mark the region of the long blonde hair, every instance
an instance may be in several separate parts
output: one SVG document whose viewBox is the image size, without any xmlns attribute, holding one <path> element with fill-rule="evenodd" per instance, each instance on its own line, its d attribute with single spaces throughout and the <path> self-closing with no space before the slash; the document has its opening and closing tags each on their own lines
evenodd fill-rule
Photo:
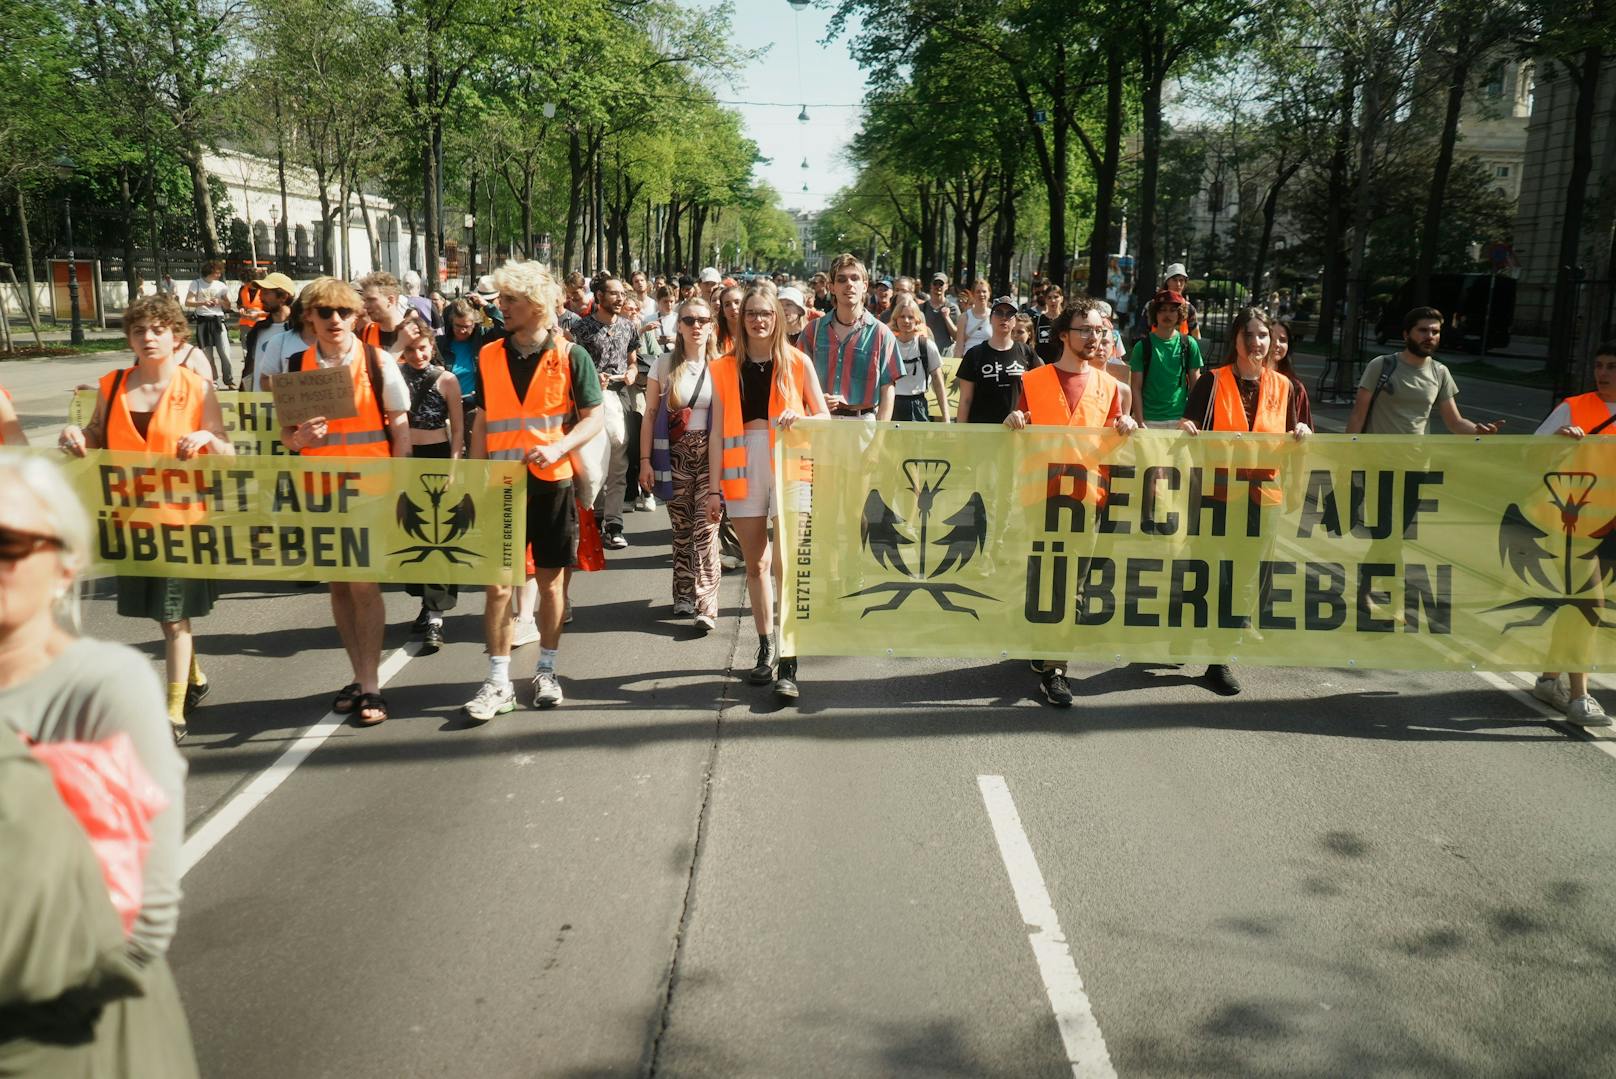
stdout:
<svg viewBox="0 0 1616 1079">
<path fill-rule="evenodd" d="M 667 405 L 670 411 L 685 407 L 690 402 L 677 400 L 677 388 L 681 371 L 686 363 L 693 362 L 699 357 L 686 354 L 684 334 L 676 331 L 669 364 L 667 383 L 665 389 Z M 693 296 L 676 307 L 676 318 L 682 318 L 689 309 L 700 307 L 713 317 L 712 307 L 704 297 Z M 707 335 L 704 355 L 699 359 L 710 362 L 718 356 L 717 337 L 717 328 L 715 324 Z"/>
<path fill-rule="evenodd" d="M 743 293 L 740 320 L 740 333 L 734 344 L 734 354 L 738 365 L 746 360 L 750 353 L 750 334 L 746 317 L 746 305 L 755 297 L 763 297 L 773 306 L 775 314 L 772 332 L 766 339 L 760 338 L 774 362 L 774 379 L 775 389 L 782 401 L 789 402 L 795 399 L 799 393 L 793 356 L 796 351 L 789 344 L 785 330 L 785 316 L 776 288 L 772 281 L 760 279 L 747 287 Z"/>
</svg>

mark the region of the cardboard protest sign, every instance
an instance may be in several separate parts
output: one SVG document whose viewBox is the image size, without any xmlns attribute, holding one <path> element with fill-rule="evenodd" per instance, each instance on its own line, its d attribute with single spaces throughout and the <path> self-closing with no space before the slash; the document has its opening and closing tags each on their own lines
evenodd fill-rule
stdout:
<svg viewBox="0 0 1616 1079">
<path fill-rule="evenodd" d="M 310 419 L 322 417 L 328 420 L 351 418 L 358 414 L 354 400 L 354 384 L 352 370 L 347 366 L 277 374 L 270 379 L 275 411 L 280 423 L 285 426 L 296 426 Z"/>
</svg>

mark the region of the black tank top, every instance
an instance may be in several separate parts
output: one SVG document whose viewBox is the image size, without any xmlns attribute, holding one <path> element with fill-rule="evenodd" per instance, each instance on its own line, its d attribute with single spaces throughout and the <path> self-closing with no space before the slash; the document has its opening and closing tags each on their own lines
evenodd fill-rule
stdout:
<svg viewBox="0 0 1616 1079">
<path fill-rule="evenodd" d="M 770 395 L 775 362 L 771 359 L 761 364 L 748 360 L 741 360 L 740 367 L 741 410 L 744 423 L 756 420 L 768 420 Z"/>
<path fill-rule="evenodd" d="M 409 390 L 410 398 L 409 424 L 412 429 L 425 430 L 438 430 L 447 427 L 447 409 L 446 402 L 436 386 L 445 369 L 435 364 L 429 364 L 419 369 L 409 364 L 399 364 Z"/>
</svg>

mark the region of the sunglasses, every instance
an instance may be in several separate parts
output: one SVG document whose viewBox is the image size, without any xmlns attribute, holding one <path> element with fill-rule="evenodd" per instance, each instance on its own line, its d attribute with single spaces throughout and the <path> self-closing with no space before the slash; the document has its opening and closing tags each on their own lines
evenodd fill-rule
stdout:
<svg viewBox="0 0 1616 1079">
<path fill-rule="evenodd" d="M 679 320 L 682 325 L 689 328 L 704 327 L 711 325 L 714 320 L 709 316 L 695 316 L 688 315 L 681 316 Z"/>
<path fill-rule="evenodd" d="M 41 549 L 48 548 L 62 549 L 64 545 L 60 538 L 48 535 L 8 529 L 0 527 L 0 562 L 14 563 L 26 558 Z"/>
<path fill-rule="evenodd" d="M 317 306 L 313 309 L 321 319 L 329 319 L 333 317 L 338 317 L 344 319 L 354 317 L 356 313 L 354 309 L 346 307 L 324 306 Z"/>
</svg>

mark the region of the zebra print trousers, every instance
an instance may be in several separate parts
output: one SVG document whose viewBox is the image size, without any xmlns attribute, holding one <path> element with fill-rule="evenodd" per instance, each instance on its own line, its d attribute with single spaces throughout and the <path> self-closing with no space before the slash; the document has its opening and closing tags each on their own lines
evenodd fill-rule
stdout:
<svg viewBox="0 0 1616 1079">
<path fill-rule="evenodd" d="M 672 534 L 673 573 L 672 594 L 674 602 L 691 604 L 696 612 L 717 619 L 721 570 L 719 562 L 718 525 L 707 521 L 705 503 L 708 490 L 708 433 L 704 431 L 687 431 L 681 440 L 670 446 L 673 498 L 667 505 Z"/>
</svg>

